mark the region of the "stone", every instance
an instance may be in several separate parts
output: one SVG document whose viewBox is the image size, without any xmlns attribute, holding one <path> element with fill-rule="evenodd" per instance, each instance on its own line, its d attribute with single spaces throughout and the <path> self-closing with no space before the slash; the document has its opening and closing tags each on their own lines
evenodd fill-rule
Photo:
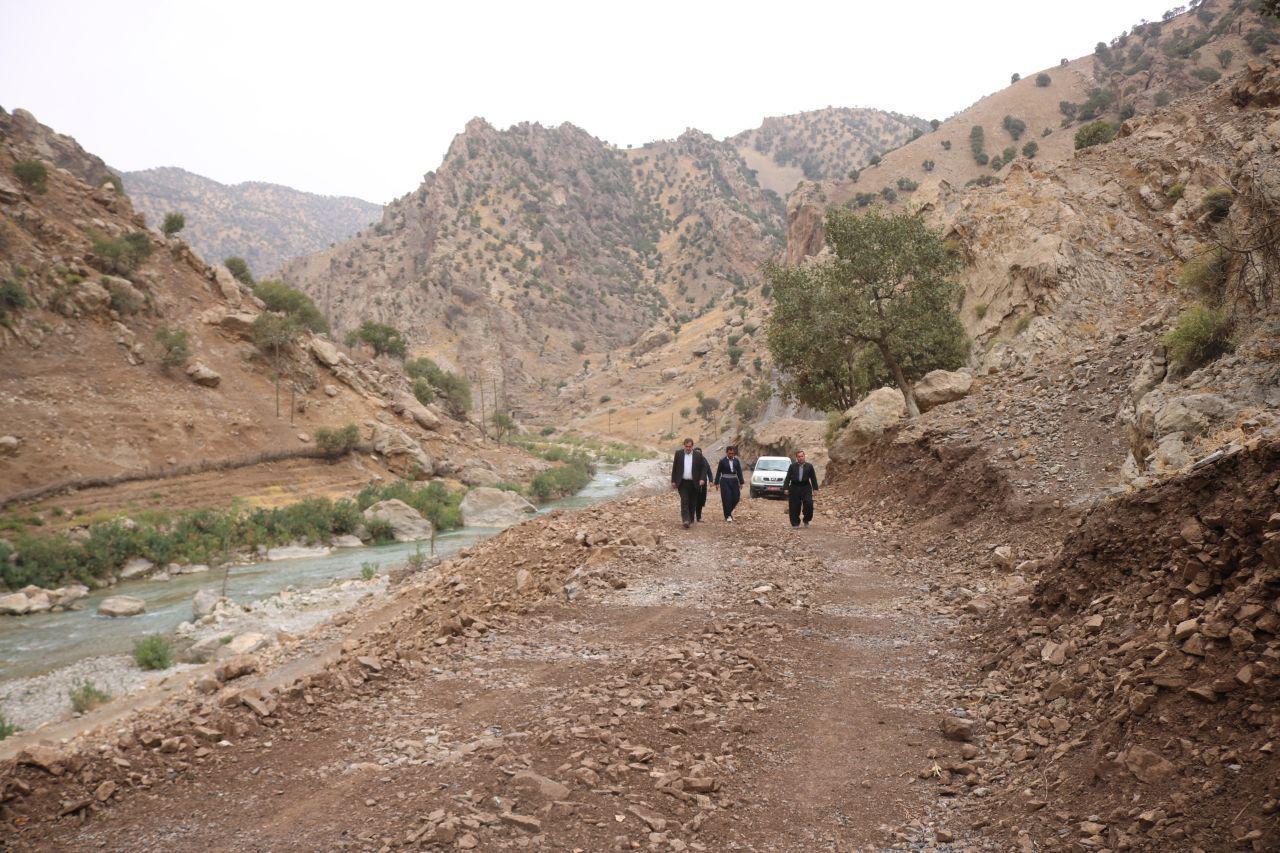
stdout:
<svg viewBox="0 0 1280 853">
<path fill-rule="evenodd" d="M 253 332 L 253 325 L 259 315 L 244 311 L 233 311 L 217 317 L 218 326 L 244 340 L 251 340 Z"/>
<path fill-rule="evenodd" d="M 994 563 L 1001 568 L 1008 570 L 1013 568 L 1015 560 L 1015 556 L 1012 548 L 1006 545 L 1002 545 L 994 549 L 992 556 Z"/>
<path fill-rule="evenodd" d="M 672 340 L 671 334 L 667 329 L 655 327 L 643 334 L 632 346 L 630 351 L 631 357 L 638 357 L 659 348 Z"/>
<path fill-rule="evenodd" d="M 1161 437 L 1172 433 L 1179 432 L 1191 437 L 1197 436 L 1207 431 L 1212 425 L 1225 419 L 1233 409 L 1226 399 L 1219 395 L 1208 393 L 1201 393 L 1176 397 L 1164 404 L 1154 415 L 1155 436 Z"/>
<path fill-rule="evenodd" d="M 1059 666 L 1065 663 L 1067 656 L 1067 648 L 1064 643 L 1048 642 L 1042 647 L 1041 654 L 1042 661 L 1051 665 Z"/>
<path fill-rule="evenodd" d="M 199 385 L 212 388 L 218 387 L 221 381 L 221 375 L 201 362 L 197 361 L 190 365 L 186 371 L 187 376 L 194 382 Z"/>
<path fill-rule="evenodd" d="M 54 748 L 42 745 L 34 745 L 26 748 L 16 755 L 16 764 L 35 767 L 53 776 L 60 776 L 66 771 L 66 759 L 64 755 Z"/>
<path fill-rule="evenodd" d="M 518 792 L 524 797 L 541 803 L 561 801 L 568 799 L 570 795 L 570 790 L 568 786 L 529 770 L 523 770 L 516 773 L 508 782 L 508 786 Z"/>
<path fill-rule="evenodd" d="M 231 656 L 246 655 L 270 645 L 271 639 L 264 634 L 256 632 L 245 632 L 235 636 L 225 647 L 226 653 Z"/>
<path fill-rule="evenodd" d="M 1177 772 L 1175 766 L 1161 755 L 1151 750 L 1141 746 L 1132 746 L 1123 755 L 1123 764 L 1131 773 L 1141 781 L 1148 784 L 1159 784 L 1169 779 Z"/>
<path fill-rule="evenodd" d="M 112 617 L 127 617 L 139 615 L 145 612 L 146 606 L 142 599 L 129 596 L 120 595 L 106 598 L 98 606 L 97 614 Z"/>
<path fill-rule="evenodd" d="M 335 537 L 332 541 L 332 547 L 337 548 L 343 548 L 362 547 L 364 542 L 358 537 L 351 534 L 342 534 Z"/>
<path fill-rule="evenodd" d="M 332 398 L 337 396 L 339 394 L 339 390 L 337 386 L 330 384 L 323 385 L 323 391 L 327 396 Z"/>
<path fill-rule="evenodd" d="M 0 457 L 12 456 L 16 456 L 22 443 L 21 439 L 12 435 L 4 435 L 0 437 Z"/>
<path fill-rule="evenodd" d="M 464 525 L 480 527 L 504 528 L 523 521 L 527 516 L 536 512 L 536 507 L 522 496 L 514 492 L 488 487 L 479 487 L 469 492 L 464 498 L 460 506 Z"/>
<path fill-rule="evenodd" d="M 117 789 L 118 783 L 112 780 L 106 780 L 97 786 L 94 792 L 94 798 L 99 802 L 106 802 L 111 798 Z"/>
<path fill-rule="evenodd" d="M 336 367 L 342 363 L 342 356 L 336 345 L 329 341 L 319 337 L 312 337 L 309 347 L 312 355 L 320 364 L 329 367 Z M 334 387 L 334 393 L 328 396 L 335 396 L 338 390 Z M 326 386 L 326 393 L 333 386 Z"/>
<path fill-rule="evenodd" d="M 901 421 L 906 412 L 904 398 L 898 390 L 888 387 L 883 387 L 872 392 L 845 413 L 847 423 L 830 449 L 830 458 L 834 461 L 845 461 L 853 458 L 858 448 L 878 438 Z"/>
<path fill-rule="evenodd" d="M 192 605 L 193 617 L 198 618 L 211 614 L 222 599 L 218 593 L 212 590 L 206 589 L 200 589 L 194 594 Z"/>
<path fill-rule="evenodd" d="M 220 636 L 211 636 L 199 640 L 183 652 L 183 657 L 186 661 L 194 663 L 206 663 L 215 659 L 225 647 Z"/>
<path fill-rule="evenodd" d="M 145 576 L 153 571 L 156 567 L 154 563 L 142 557 L 136 557 L 127 561 L 124 565 L 120 573 L 120 578 L 126 580 Z"/>
<path fill-rule="evenodd" d="M 214 671 L 215 678 L 222 683 L 239 678 L 257 671 L 258 665 L 256 659 L 249 655 L 238 655 L 227 659 L 218 664 Z"/>
<path fill-rule="evenodd" d="M 523 591 L 531 586 L 533 579 L 533 575 L 527 570 L 522 568 L 517 570 L 515 577 L 515 587 L 517 591 Z"/>
<path fill-rule="evenodd" d="M 327 556 L 331 551 L 329 547 L 321 546 L 289 545 L 271 548 L 267 550 L 265 556 L 268 561 L 276 561 L 294 559 L 311 558 Z"/>
<path fill-rule="evenodd" d="M 496 487 L 502 482 L 502 478 L 494 471 L 478 466 L 471 466 L 463 469 L 459 477 L 464 484 L 474 487 Z"/>
<path fill-rule="evenodd" d="M 38 590 L 33 593 L 28 592 L 27 595 L 28 608 L 27 612 L 31 614 L 49 611 L 52 607 L 53 603 L 47 591 L 42 590 Z"/>
<path fill-rule="evenodd" d="M 372 443 L 375 451 L 391 459 L 403 457 L 415 476 L 432 473 L 435 468 L 434 460 L 426 453 L 420 445 L 399 428 L 385 424 L 378 423 L 373 426 Z"/>
<path fill-rule="evenodd" d="M 914 386 L 914 390 L 918 406 L 922 413 L 941 405 L 961 399 L 971 393 L 973 382 L 973 374 L 963 371 L 939 370 L 930 371 Z"/>
<path fill-rule="evenodd" d="M 1196 632 L 1199 626 L 1199 620 L 1195 618 L 1190 618 L 1182 621 L 1177 624 L 1174 631 L 1174 638 L 1177 640 L 1184 640 Z"/>
<path fill-rule="evenodd" d="M 393 409 L 398 413 L 410 418 L 422 428 L 429 431 L 437 431 L 441 424 L 440 418 L 430 409 L 417 400 L 412 394 L 403 393 L 397 396 L 393 404 Z"/>
<path fill-rule="evenodd" d="M 22 615 L 28 613 L 30 605 L 28 598 L 23 592 L 17 592 L 0 597 L 0 615 Z"/>
<path fill-rule="evenodd" d="M 953 716 L 946 716 L 941 721 L 940 730 L 944 737 L 949 740 L 961 742 L 973 741 L 975 721 L 969 719 Z"/>
<path fill-rule="evenodd" d="M 432 534 L 432 523 L 411 507 L 398 499 L 387 499 L 371 505 L 362 513 L 365 519 L 380 518 L 390 523 L 393 536 L 397 542 L 408 542 L 429 539 Z"/>
<path fill-rule="evenodd" d="M 217 265 L 214 269 L 214 280 L 217 287 L 224 300 L 233 307 L 240 307 L 243 297 L 238 281 L 225 266 Z"/>
<path fill-rule="evenodd" d="M 541 830 L 541 821 L 535 818 L 508 812 L 504 812 L 499 816 L 503 822 L 516 827 L 524 831 L 532 833 L 539 833 Z"/>
</svg>

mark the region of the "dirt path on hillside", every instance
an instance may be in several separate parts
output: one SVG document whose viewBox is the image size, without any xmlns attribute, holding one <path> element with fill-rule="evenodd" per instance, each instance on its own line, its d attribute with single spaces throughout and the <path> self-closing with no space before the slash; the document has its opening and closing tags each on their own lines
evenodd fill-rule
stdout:
<svg viewBox="0 0 1280 853">
<path fill-rule="evenodd" d="M 914 841 L 929 842 L 948 816 L 917 772 L 931 763 L 929 751 L 956 752 L 936 731 L 953 650 L 947 646 L 948 620 L 930 615 L 915 594 L 935 566 L 889 553 L 876 532 L 823 519 L 807 530 L 791 531 L 781 504 L 746 500 L 735 525 L 722 522 L 713 493 L 705 523 L 685 532 L 674 523 L 673 499 L 638 502 L 625 512 L 663 531 L 677 548 L 616 569 L 612 589 L 586 592 L 574 601 L 551 599 L 465 643 L 397 660 L 368 661 L 344 689 L 298 702 L 208 742 L 187 761 L 116 795 L 107 809 L 31 826 L 11 839 L 17 849 L 309 850 L 410 848 L 596 850 L 849 850 L 894 844 L 892 832 L 916 819 Z"/>
</svg>

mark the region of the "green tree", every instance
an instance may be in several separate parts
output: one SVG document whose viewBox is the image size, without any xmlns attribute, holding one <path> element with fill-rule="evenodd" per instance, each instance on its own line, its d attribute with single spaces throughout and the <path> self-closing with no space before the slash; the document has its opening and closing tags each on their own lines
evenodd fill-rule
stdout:
<svg viewBox="0 0 1280 853">
<path fill-rule="evenodd" d="M 224 259 L 223 264 L 236 280 L 245 285 L 251 286 L 255 283 L 254 278 L 247 263 L 243 258 L 233 256 Z"/>
<path fill-rule="evenodd" d="M 1074 147 L 1078 150 L 1109 142 L 1114 139 L 1117 129 L 1115 125 L 1104 120 L 1098 120 L 1082 126 L 1075 132 Z"/>
<path fill-rule="evenodd" d="M 272 363 L 273 367 L 278 367 L 281 357 L 289 346 L 293 344 L 301 330 L 294 318 L 272 313 L 265 313 L 258 316 L 251 325 L 251 338 L 254 344 Z"/>
<path fill-rule="evenodd" d="M 185 225 L 185 216 L 179 212 L 171 212 L 165 215 L 161 230 L 166 237 L 172 237 L 184 229 Z"/>
<path fill-rule="evenodd" d="M 155 338 L 162 351 L 160 361 L 162 369 L 166 370 L 183 365 L 192 355 L 186 330 L 161 325 L 156 331 Z"/>
<path fill-rule="evenodd" d="M 263 301 L 268 309 L 288 315 L 297 321 L 302 327 L 318 332 L 327 331 L 329 327 L 326 320 L 309 296 L 298 289 L 278 280 L 264 280 L 252 285 L 252 293 Z"/>
<path fill-rule="evenodd" d="M 1234 52 L 1228 49 L 1224 49 L 1216 52 L 1216 58 L 1218 59 L 1220 66 L 1224 70 L 1228 68 L 1234 56 Z"/>
<path fill-rule="evenodd" d="M 1039 73 L 1035 79 L 1035 83 L 1037 87 L 1047 87 L 1051 85 L 1052 79 L 1047 73 Z"/>
<path fill-rule="evenodd" d="M 407 344 L 400 332 L 392 326 L 365 319 L 359 328 L 348 334 L 346 343 L 350 346 L 362 342 L 368 345 L 374 350 L 375 356 L 386 354 L 403 359 L 407 353 Z"/>
<path fill-rule="evenodd" d="M 408 361 L 405 366 L 406 374 L 414 380 L 414 393 L 424 405 L 432 400 L 423 398 L 429 394 L 432 399 L 437 393 L 445 400 L 451 412 L 458 417 L 464 417 L 471 406 L 471 391 L 469 381 L 463 376 L 442 369 L 431 359 L 423 357 Z"/>
<path fill-rule="evenodd" d="M 47 169 L 44 164 L 37 160 L 31 159 L 17 160 L 12 167 L 13 173 L 24 186 L 36 193 L 41 194 L 47 191 Z"/>
<path fill-rule="evenodd" d="M 1026 122 L 1010 115 L 1005 115 L 1001 124 L 1016 142 L 1026 129 Z"/>
<path fill-rule="evenodd" d="M 491 420 L 495 433 L 495 437 L 498 443 L 502 443 L 505 438 L 515 430 L 516 424 L 513 418 L 505 412 L 498 411 L 493 414 Z"/>
<path fill-rule="evenodd" d="M 1038 152 L 1038 143 L 1033 140 L 1024 144 L 1021 150 L 1022 156 L 1032 160 Z"/>
<path fill-rule="evenodd" d="M 807 398 L 827 409 L 846 403 L 858 385 L 858 375 L 875 369 L 867 351 L 877 354 L 886 372 L 903 394 L 909 416 L 919 415 L 912 383 L 938 363 L 934 351 L 944 351 L 949 360 L 968 348 L 956 309 L 960 288 L 950 280 L 961 264 L 940 238 L 918 215 L 885 215 L 876 210 L 862 215 L 846 210 L 833 210 L 826 219 L 826 238 L 835 256 L 806 267 L 767 266 L 766 273 L 773 286 L 775 306 L 769 321 L 768 341 L 776 366 L 792 376 L 801 399 L 812 380 L 823 394 Z"/>
</svg>

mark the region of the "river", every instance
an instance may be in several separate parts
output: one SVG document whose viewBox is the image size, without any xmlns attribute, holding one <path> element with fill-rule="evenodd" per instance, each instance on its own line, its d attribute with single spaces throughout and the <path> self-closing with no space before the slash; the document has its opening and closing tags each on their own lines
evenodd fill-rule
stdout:
<svg viewBox="0 0 1280 853">
<path fill-rule="evenodd" d="M 184 621 L 192 619 L 191 602 L 196 591 L 204 587 L 222 591 L 224 579 L 222 568 L 201 574 L 176 575 L 169 581 L 130 580 L 96 592 L 78 602 L 83 610 L 0 618 L 0 683 L 37 675 L 76 663 L 86 658 L 131 653 L 134 640 L 151 633 L 170 634 Z M 359 577 L 363 563 L 374 563 L 384 570 L 400 564 L 418 549 L 430 552 L 430 541 L 368 547 L 337 549 L 327 556 L 256 563 L 229 568 L 225 578 L 225 595 L 241 605 L 270 596 L 288 588 L 303 590 L 325 586 L 337 579 Z M 539 512 L 587 506 L 617 496 L 628 483 L 612 466 L 601 466 L 589 484 L 576 494 L 543 506 Z M 447 557 L 501 531 L 497 528 L 469 528 L 446 532 L 435 537 L 435 553 Z M 129 595 L 145 600 L 146 613 L 130 618 L 110 618 L 97 615 L 98 602 L 111 595 Z"/>
</svg>

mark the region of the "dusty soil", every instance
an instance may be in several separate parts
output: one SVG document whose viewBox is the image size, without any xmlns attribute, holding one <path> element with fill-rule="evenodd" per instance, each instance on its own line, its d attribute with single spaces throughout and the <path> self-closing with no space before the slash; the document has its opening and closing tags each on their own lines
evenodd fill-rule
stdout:
<svg viewBox="0 0 1280 853">
<path fill-rule="evenodd" d="M 198 749 L 171 747 L 169 767 L 144 770 L 149 750 L 132 747 L 135 784 L 120 786 L 101 810 L 97 804 L 52 822 L 19 819 L 10 841 L 17 849 L 271 849 L 368 848 L 430 842 L 475 849 L 540 846 L 544 849 L 846 849 L 891 843 L 894 830 L 915 817 L 920 841 L 950 817 L 916 773 L 933 755 L 957 751 L 937 733 L 941 691 L 955 665 L 949 620 L 926 613 L 915 595 L 934 566 L 925 558 L 903 558 L 886 572 L 883 532 L 821 516 L 811 529 L 790 531 L 780 503 L 748 502 L 731 526 L 709 505 L 706 522 L 687 532 L 673 523 L 672 499 L 666 495 L 626 506 L 623 520 L 668 533 L 667 545 L 595 563 L 605 572 L 572 602 L 553 597 L 416 655 L 374 656 L 310 684 L 260 718 L 242 708 L 222 721 Z M 43 799 L 33 790 L 27 807 Z"/>
</svg>

